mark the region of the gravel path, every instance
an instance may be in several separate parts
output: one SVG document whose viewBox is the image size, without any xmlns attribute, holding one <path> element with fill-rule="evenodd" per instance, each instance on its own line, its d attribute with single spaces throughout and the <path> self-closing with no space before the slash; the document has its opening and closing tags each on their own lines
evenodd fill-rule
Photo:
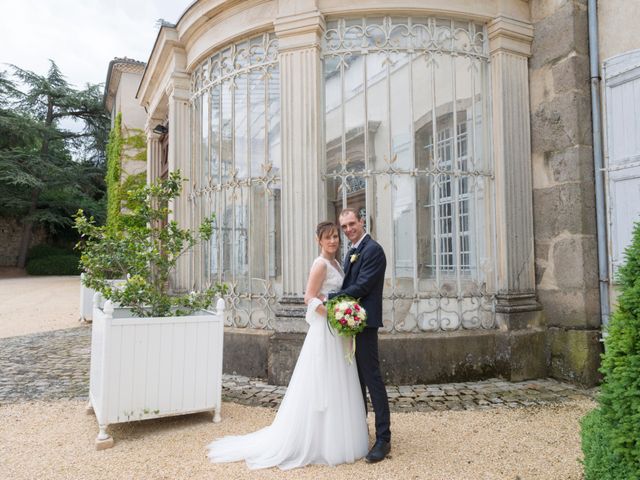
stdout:
<svg viewBox="0 0 640 480">
<path fill-rule="evenodd" d="M 18 270 L 6 269 L 0 269 L 0 338 L 22 335 L 38 332 L 62 329 L 78 326 L 80 314 L 79 306 L 80 296 L 80 276 L 23 276 Z"/>
<path fill-rule="evenodd" d="M 216 436 L 246 433 L 269 424 L 275 413 L 273 409 L 225 403 L 222 411 L 223 421 L 214 425 L 209 414 L 200 414 L 111 426 L 116 442 L 115 448 L 96 452 L 93 445 L 97 430 L 94 417 L 85 413 L 82 401 L 58 401 L 48 403 L 19 403 L 0 407 L 0 470 L 3 478 L 19 480 L 40 478 L 55 479 L 268 479 L 344 479 L 357 478 L 380 479 L 487 480 L 579 480 L 581 475 L 578 419 L 594 406 L 589 400 L 548 407 L 500 408 L 483 411 L 454 411 L 392 414 L 393 442 L 392 457 L 377 465 L 368 465 L 362 461 L 336 467 L 312 466 L 285 473 L 276 469 L 249 471 L 243 463 L 213 465 L 205 458 L 205 446 Z"/>
</svg>

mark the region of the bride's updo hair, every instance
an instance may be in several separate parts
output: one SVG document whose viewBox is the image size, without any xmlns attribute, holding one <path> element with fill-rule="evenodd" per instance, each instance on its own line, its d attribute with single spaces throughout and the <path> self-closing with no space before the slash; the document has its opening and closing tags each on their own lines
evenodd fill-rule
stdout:
<svg viewBox="0 0 640 480">
<path fill-rule="evenodd" d="M 316 228 L 316 235 L 319 241 L 326 236 L 331 235 L 334 231 L 339 233 L 338 226 L 333 222 L 327 221 L 323 221 L 318 224 Z"/>
</svg>

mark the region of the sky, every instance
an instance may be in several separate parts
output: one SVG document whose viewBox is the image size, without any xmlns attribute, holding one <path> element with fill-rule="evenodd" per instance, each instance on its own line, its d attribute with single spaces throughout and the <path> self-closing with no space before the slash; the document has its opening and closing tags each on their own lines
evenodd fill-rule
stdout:
<svg viewBox="0 0 640 480">
<path fill-rule="evenodd" d="M 54 60 L 69 83 L 80 89 L 88 83 L 105 83 L 109 62 L 115 57 L 126 57 L 146 62 L 150 54 L 158 32 L 157 20 L 161 18 L 174 24 L 193 0 L 0 0 L 0 17 L 2 21 L 0 28 L 0 71 L 9 69 L 6 64 L 13 64 L 25 69 L 44 75 L 49 67 L 49 59 Z"/>
</svg>

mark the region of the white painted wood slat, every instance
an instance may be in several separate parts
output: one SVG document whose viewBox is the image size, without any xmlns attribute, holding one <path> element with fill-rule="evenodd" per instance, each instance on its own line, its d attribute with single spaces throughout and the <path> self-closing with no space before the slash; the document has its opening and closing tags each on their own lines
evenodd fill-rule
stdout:
<svg viewBox="0 0 640 480">
<path fill-rule="evenodd" d="M 603 70 L 605 83 L 605 108 L 607 148 L 606 164 L 607 176 L 607 200 L 608 204 L 610 269 L 614 282 L 617 269 L 624 261 L 624 251 L 630 242 L 634 223 L 640 220 L 640 49 L 614 57 L 605 61 Z"/>
<path fill-rule="evenodd" d="M 90 401 L 100 425 L 99 440 L 104 441 L 106 428 L 109 424 L 203 411 L 215 412 L 214 420 L 219 421 L 221 400 L 223 330 L 224 320 L 224 302 L 220 301 L 215 315 L 209 312 L 186 317 L 146 318 L 125 317 L 113 318 L 107 311 L 113 307 L 107 301 L 103 309 L 96 307 L 93 312 L 92 347 L 90 377 Z"/>
</svg>

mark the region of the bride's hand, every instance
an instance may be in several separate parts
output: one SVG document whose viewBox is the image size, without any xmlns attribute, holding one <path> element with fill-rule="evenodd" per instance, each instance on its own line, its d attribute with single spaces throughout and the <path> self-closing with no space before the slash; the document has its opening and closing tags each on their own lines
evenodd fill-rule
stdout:
<svg viewBox="0 0 640 480">
<path fill-rule="evenodd" d="M 322 315 L 326 315 L 327 314 L 327 310 L 325 305 L 321 304 L 319 304 L 315 311 L 320 314 Z"/>
</svg>

